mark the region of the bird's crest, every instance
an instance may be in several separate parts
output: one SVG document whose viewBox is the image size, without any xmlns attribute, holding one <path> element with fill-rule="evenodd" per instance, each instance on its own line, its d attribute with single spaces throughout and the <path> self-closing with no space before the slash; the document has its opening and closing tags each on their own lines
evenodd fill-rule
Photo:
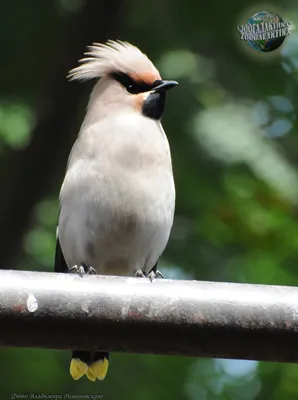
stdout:
<svg viewBox="0 0 298 400">
<path fill-rule="evenodd" d="M 81 65 L 73 69 L 69 73 L 68 78 L 71 80 L 88 80 L 94 78 L 98 78 L 116 72 L 127 74 L 133 79 L 151 83 L 158 79 L 161 79 L 158 71 L 148 57 L 144 54 L 136 47 L 127 42 L 110 40 L 105 44 L 93 43 L 93 45 L 88 47 L 88 52 L 83 54 L 87 56 L 80 60 Z"/>
</svg>

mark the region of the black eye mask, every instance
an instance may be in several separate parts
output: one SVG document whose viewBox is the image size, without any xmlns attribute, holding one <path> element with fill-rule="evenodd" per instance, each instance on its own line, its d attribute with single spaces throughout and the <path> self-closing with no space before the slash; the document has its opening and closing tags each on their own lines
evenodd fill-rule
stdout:
<svg viewBox="0 0 298 400">
<path fill-rule="evenodd" d="M 137 94 L 150 91 L 159 85 L 164 81 L 161 80 L 157 80 L 152 84 L 148 84 L 144 82 L 136 81 L 131 78 L 126 74 L 122 73 L 114 73 L 113 72 L 112 77 L 120 83 L 129 93 L 133 94 Z"/>
</svg>

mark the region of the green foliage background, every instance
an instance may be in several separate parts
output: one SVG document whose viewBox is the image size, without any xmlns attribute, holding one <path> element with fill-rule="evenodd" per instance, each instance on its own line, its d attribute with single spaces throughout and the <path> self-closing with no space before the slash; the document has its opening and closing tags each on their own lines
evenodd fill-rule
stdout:
<svg viewBox="0 0 298 400">
<path fill-rule="evenodd" d="M 297 221 L 298 189 L 298 138 L 297 134 L 298 80 L 298 34 L 295 29 L 280 50 L 271 56 L 249 52 L 248 45 L 240 42 L 236 27 L 245 16 L 264 8 L 262 4 L 236 0 L 200 2 L 193 0 L 152 0 L 148 2 L 133 0 L 33 0 L 1 3 L 0 45 L 1 51 L 0 108 L 0 214 L 2 267 L 8 268 L 52 271 L 53 265 L 59 188 L 62 181 L 67 157 L 82 120 L 92 84 L 68 83 L 65 78 L 68 70 L 74 67 L 88 44 L 119 38 L 136 44 L 156 63 L 165 79 L 178 79 L 180 85 L 168 97 L 164 125 L 171 145 L 177 192 L 176 218 L 170 242 L 162 260 L 162 270 L 166 277 L 286 285 L 296 285 L 298 280 L 298 225 Z M 0 397 L 4 399 L 14 394 L 46 393 L 103 394 L 105 399 L 178 399 L 289 400 L 298 398 L 298 365 L 247 361 L 198 359 L 144 355 L 113 354 L 107 380 L 93 384 L 84 379 L 73 382 L 68 374 L 69 352 L 34 349 L 2 349 L 0 368 Z M 286 19 L 298 24 L 297 1 L 275 1 L 268 7 L 278 12 Z"/>
</svg>

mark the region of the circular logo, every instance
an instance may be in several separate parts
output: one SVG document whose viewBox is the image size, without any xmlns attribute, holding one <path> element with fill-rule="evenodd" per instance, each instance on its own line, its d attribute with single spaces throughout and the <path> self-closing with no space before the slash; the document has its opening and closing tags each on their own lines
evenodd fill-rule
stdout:
<svg viewBox="0 0 298 400">
<path fill-rule="evenodd" d="M 237 26 L 241 36 L 241 40 L 245 40 L 255 50 L 259 52 L 270 52 L 279 48 L 290 33 L 291 22 L 286 22 L 277 14 L 273 12 L 261 11 L 256 13 L 248 19 L 244 25 Z"/>
</svg>

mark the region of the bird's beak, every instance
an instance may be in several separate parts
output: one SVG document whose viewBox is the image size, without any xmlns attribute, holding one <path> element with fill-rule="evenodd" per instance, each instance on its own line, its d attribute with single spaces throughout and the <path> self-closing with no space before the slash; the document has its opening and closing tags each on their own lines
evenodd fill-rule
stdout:
<svg viewBox="0 0 298 400">
<path fill-rule="evenodd" d="M 178 82 L 174 81 L 162 81 L 159 85 L 153 88 L 153 91 L 156 92 L 163 92 L 168 90 L 178 85 Z"/>
</svg>

